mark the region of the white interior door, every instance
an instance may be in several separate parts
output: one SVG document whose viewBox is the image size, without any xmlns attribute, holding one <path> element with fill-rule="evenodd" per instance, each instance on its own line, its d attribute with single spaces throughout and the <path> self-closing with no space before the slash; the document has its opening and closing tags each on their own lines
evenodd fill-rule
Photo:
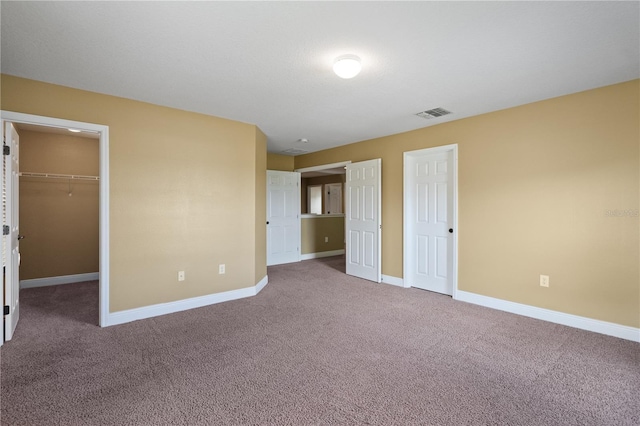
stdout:
<svg viewBox="0 0 640 426">
<path fill-rule="evenodd" d="M 453 190 L 454 150 L 435 152 L 431 150 L 422 150 L 417 152 L 405 154 L 404 172 L 405 176 L 405 285 L 424 289 L 449 295 L 453 295 L 454 195 Z"/>
<path fill-rule="evenodd" d="M 4 316 L 4 341 L 11 340 L 17 325 L 19 317 L 19 265 L 20 261 L 19 244 L 19 206 L 18 202 L 19 190 L 19 137 L 12 123 L 6 121 L 5 128 L 5 144 L 9 147 L 10 153 L 3 156 L 4 168 L 3 181 L 3 190 L 6 190 L 6 203 L 4 207 L 6 215 L 4 224 L 8 225 L 9 229 L 8 235 L 4 235 L 3 246 L 6 252 L 3 260 L 5 264 L 4 291 L 4 306 L 8 306 L 9 313 Z"/>
<path fill-rule="evenodd" d="M 343 213 L 342 208 L 342 183 L 336 183 L 332 184 L 325 184 L 325 214 L 336 214 Z"/>
<path fill-rule="evenodd" d="M 377 282 L 381 282 L 381 159 L 372 160 L 348 164 L 346 170 L 346 213 L 345 217 L 346 237 L 346 273 L 355 276 Z"/>
<path fill-rule="evenodd" d="M 300 261 L 300 215 L 300 173 L 267 170 L 267 265 L 273 265 Z"/>
</svg>

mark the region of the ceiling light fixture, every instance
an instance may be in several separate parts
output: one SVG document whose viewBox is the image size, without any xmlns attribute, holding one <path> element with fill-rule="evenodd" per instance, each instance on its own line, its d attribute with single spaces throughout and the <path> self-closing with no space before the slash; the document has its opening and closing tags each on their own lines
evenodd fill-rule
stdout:
<svg viewBox="0 0 640 426">
<path fill-rule="evenodd" d="M 81 130 L 76 129 L 68 128 L 68 131 L 76 133 L 81 132 Z"/>
<path fill-rule="evenodd" d="M 359 74 L 362 68 L 361 61 L 359 57 L 355 55 L 344 55 L 337 58 L 334 63 L 333 68 L 334 72 L 340 77 L 344 79 L 349 79 L 354 77 Z"/>
</svg>

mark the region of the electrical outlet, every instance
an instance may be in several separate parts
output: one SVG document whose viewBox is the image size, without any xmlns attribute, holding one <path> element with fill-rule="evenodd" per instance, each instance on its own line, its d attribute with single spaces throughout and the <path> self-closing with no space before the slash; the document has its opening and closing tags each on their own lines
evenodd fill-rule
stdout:
<svg viewBox="0 0 640 426">
<path fill-rule="evenodd" d="M 178 281 L 184 281 L 185 279 L 185 271 L 178 271 Z"/>
<path fill-rule="evenodd" d="M 329 237 L 325 237 L 325 243 L 328 243 L 329 241 Z"/>
<path fill-rule="evenodd" d="M 225 274 L 225 264 L 220 264 L 219 267 L 219 274 Z"/>
<path fill-rule="evenodd" d="M 540 275 L 540 286 L 545 287 L 549 287 L 549 276 L 547 275 Z"/>
</svg>

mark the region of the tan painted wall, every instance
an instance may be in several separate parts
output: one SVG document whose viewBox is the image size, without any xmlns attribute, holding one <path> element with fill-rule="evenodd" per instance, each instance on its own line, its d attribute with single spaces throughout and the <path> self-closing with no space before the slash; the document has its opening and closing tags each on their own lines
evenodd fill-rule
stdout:
<svg viewBox="0 0 640 426">
<path fill-rule="evenodd" d="M 258 262 L 256 238 L 257 211 L 264 209 L 265 197 L 256 189 L 258 172 L 256 127 L 248 124 L 70 88 L 2 75 L 1 109 L 107 125 L 110 133 L 109 157 L 110 163 L 110 306 L 111 312 L 253 286 L 258 273 L 255 266 Z M 186 281 L 178 282 L 176 273 L 180 270 L 186 271 Z M 218 275 L 218 263 L 226 263 L 226 275 Z"/>
<path fill-rule="evenodd" d="M 290 156 L 271 153 L 267 153 L 267 169 L 277 171 L 294 171 L 294 157 Z"/>
<path fill-rule="evenodd" d="M 329 217 L 307 218 L 301 218 L 301 234 L 302 246 L 301 253 L 305 254 L 344 249 L 344 217 Z M 329 237 L 329 241 L 325 243 L 325 237 Z"/>
<path fill-rule="evenodd" d="M 382 273 L 402 278 L 402 200 L 403 152 L 456 143 L 459 147 L 459 289 L 492 297 L 634 327 L 640 326 L 639 221 L 637 216 L 606 216 L 606 210 L 639 210 L 640 177 L 639 172 L 640 133 L 639 80 L 627 82 L 408 132 L 296 157 L 295 168 L 301 168 L 349 160 L 357 161 L 382 157 Z M 550 275 L 550 288 L 539 287 L 539 274 Z"/>
<path fill-rule="evenodd" d="M 68 180 L 21 177 L 19 182 L 20 232 L 26 238 L 20 242 L 21 259 L 20 280 L 99 272 L 99 234 L 98 230 L 99 206 L 99 181 L 71 181 L 71 187 Z M 19 130 L 20 142 L 20 169 L 24 172 L 86 175 L 99 176 L 99 140 L 65 135 Z M 70 187 L 72 196 L 68 196 Z"/>
<path fill-rule="evenodd" d="M 333 183 L 344 183 L 345 179 L 345 175 L 330 175 L 326 176 L 321 176 L 309 178 L 305 178 L 301 179 L 301 213 L 308 213 L 308 205 L 307 201 L 308 195 L 308 186 L 319 185 L 323 185 L 322 192 L 322 210 L 324 213 L 325 209 L 324 184 Z M 344 210 L 344 201 L 343 203 L 343 212 Z M 343 188 L 343 196 L 344 194 L 344 186 Z"/>
<path fill-rule="evenodd" d="M 266 148 L 267 140 L 266 136 L 260 129 L 256 127 L 256 152 L 255 156 L 256 160 L 255 175 L 255 278 L 256 284 L 267 275 L 266 257 L 267 251 L 266 220 L 266 173 L 267 155 Z M 261 200 L 264 202 L 257 202 Z"/>
</svg>

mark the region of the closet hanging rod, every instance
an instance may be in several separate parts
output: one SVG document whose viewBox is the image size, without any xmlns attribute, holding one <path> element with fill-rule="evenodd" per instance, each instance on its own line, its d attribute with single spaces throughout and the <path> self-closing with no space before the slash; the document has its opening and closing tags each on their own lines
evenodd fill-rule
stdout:
<svg viewBox="0 0 640 426">
<path fill-rule="evenodd" d="M 21 177 L 47 178 L 57 179 L 78 180 L 91 180 L 95 181 L 99 180 L 99 176 L 77 175 L 44 173 L 20 172 L 19 175 Z"/>
</svg>

